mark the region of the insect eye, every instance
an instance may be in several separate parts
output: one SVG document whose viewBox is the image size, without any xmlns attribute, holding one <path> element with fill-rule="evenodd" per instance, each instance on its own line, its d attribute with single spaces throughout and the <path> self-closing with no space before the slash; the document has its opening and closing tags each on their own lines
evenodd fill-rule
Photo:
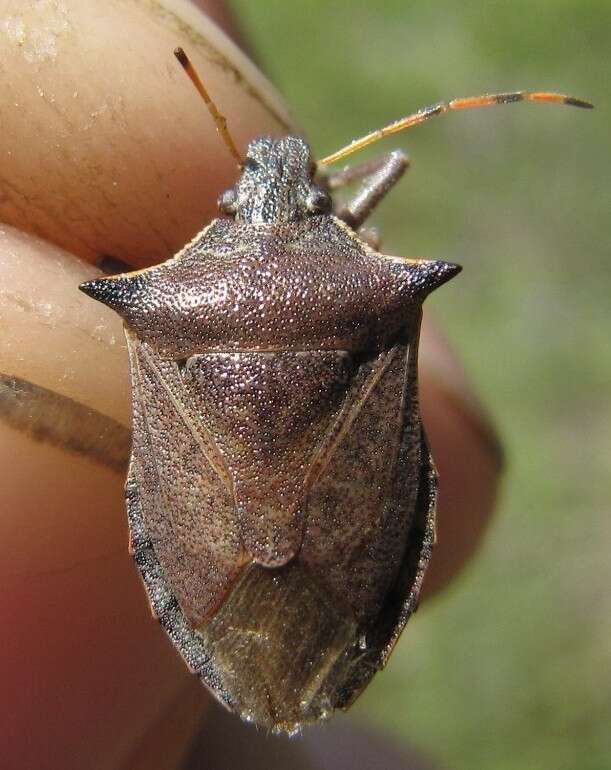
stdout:
<svg viewBox="0 0 611 770">
<path fill-rule="evenodd" d="M 219 198 L 217 203 L 219 210 L 223 213 L 231 215 L 236 214 L 236 195 L 233 189 L 228 189 Z"/>
<path fill-rule="evenodd" d="M 313 213 L 326 213 L 330 211 L 331 207 L 331 198 L 328 192 L 318 187 L 312 187 L 309 192 L 306 201 L 307 210 Z"/>
<path fill-rule="evenodd" d="M 248 157 L 244 161 L 242 165 L 243 169 L 248 171 L 255 172 L 259 170 L 260 166 L 259 162 L 252 158 Z"/>
</svg>

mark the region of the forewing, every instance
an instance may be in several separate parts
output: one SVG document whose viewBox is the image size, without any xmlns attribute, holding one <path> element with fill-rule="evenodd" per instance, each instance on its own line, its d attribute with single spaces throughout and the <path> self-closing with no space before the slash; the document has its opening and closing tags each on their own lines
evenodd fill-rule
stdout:
<svg viewBox="0 0 611 770">
<path fill-rule="evenodd" d="M 217 607 L 235 580 L 243 563 L 242 549 L 236 524 L 231 486 L 220 455 L 198 419 L 186 402 L 177 363 L 159 359 L 151 349 L 127 332 L 131 363 L 134 410 L 132 459 L 128 483 L 137 487 L 144 525 L 167 581 L 189 621 L 197 626 Z"/>
<path fill-rule="evenodd" d="M 311 488 L 308 499 L 307 527 L 301 558 L 335 595 L 338 602 L 348 606 L 356 618 L 365 623 L 379 613 L 398 574 L 404 556 L 419 485 L 421 447 L 419 419 L 415 402 L 415 382 L 411 375 L 409 346 L 398 345 L 361 365 L 361 373 L 347 401 L 334 432 L 317 461 L 324 466 Z"/>
</svg>

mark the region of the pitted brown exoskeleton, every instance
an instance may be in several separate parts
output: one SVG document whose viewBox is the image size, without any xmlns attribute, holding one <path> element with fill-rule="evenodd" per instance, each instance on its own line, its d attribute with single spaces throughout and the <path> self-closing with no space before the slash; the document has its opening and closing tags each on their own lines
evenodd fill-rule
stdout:
<svg viewBox="0 0 611 770">
<path fill-rule="evenodd" d="M 328 173 L 323 166 L 373 139 L 367 137 L 316 166 L 305 140 L 292 135 L 281 139 L 259 138 L 250 142 L 238 182 L 218 201 L 224 217 L 214 220 L 174 257 L 160 266 L 82 284 L 83 291 L 117 311 L 125 321 L 133 388 L 133 447 L 126 492 L 132 549 L 156 615 L 190 668 L 197 673 L 218 699 L 245 719 L 274 730 L 293 731 L 349 705 L 385 663 L 416 603 L 435 537 L 436 475 L 419 417 L 416 368 L 421 307 L 426 295 L 458 273 L 460 267 L 443 261 L 413 260 L 381 254 L 358 234 L 367 215 L 404 172 L 407 159 L 398 151 L 350 170 Z M 363 185 L 352 200 L 338 207 L 333 198 L 336 188 L 361 179 Z M 410 126 L 444 110 L 438 106 L 401 121 Z M 210 109 L 232 152 L 239 156 L 215 107 Z M 202 85 L 182 52 L 177 56 L 201 91 Z"/>
</svg>

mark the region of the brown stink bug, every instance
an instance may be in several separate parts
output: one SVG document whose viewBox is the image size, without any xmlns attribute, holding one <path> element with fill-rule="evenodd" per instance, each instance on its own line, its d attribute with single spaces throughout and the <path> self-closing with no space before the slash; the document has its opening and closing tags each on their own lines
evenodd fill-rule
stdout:
<svg viewBox="0 0 611 770">
<path fill-rule="evenodd" d="M 176 55 L 207 103 L 223 138 L 241 166 L 240 179 L 218 202 L 225 217 L 214 220 L 172 259 L 152 268 L 84 283 L 80 289 L 118 312 L 124 319 L 131 364 L 133 395 L 133 447 L 126 492 L 132 549 L 156 616 L 185 660 L 221 702 L 250 722 L 288 733 L 348 706 L 386 662 L 416 603 L 435 537 L 436 472 L 421 427 L 417 391 L 417 352 L 422 302 L 429 293 L 459 272 L 459 266 L 441 261 L 414 260 L 380 254 L 360 229 L 370 212 L 403 174 L 408 161 L 400 151 L 334 174 L 323 167 L 386 135 L 413 126 L 445 111 L 527 99 L 590 106 L 573 98 L 547 93 L 516 93 L 459 100 L 425 109 L 357 141 L 315 165 L 306 141 L 296 136 L 253 139 L 242 160 L 217 110 L 183 52 Z M 364 179 L 354 199 L 341 206 L 332 199 L 335 188 Z"/>
</svg>

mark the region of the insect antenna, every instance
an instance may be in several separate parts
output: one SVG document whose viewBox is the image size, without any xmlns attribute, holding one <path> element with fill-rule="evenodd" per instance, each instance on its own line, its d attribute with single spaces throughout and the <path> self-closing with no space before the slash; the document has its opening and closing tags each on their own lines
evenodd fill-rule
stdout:
<svg viewBox="0 0 611 770">
<path fill-rule="evenodd" d="M 226 119 L 220 112 L 208 92 L 187 55 L 181 47 L 177 47 L 174 51 L 174 55 L 183 68 L 197 90 L 202 97 L 216 125 L 217 130 L 221 138 L 232 155 L 236 160 L 240 167 L 242 164 L 242 158 L 227 127 L 227 123 Z"/>
<path fill-rule="evenodd" d="M 469 109 L 523 101 L 555 103 L 590 109 L 594 107 L 591 103 L 574 97 L 551 92 L 537 92 L 518 91 L 509 93 L 489 94 L 473 97 L 455 99 L 447 103 L 441 102 L 429 107 L 423 108 L 414 113 L 395 121 L 384 127 L 353 141 L 348 145 L 320 160 L 318 164 L 331 164 L 352 154 L 376 142 L 389 135 L 403 131 L 425 122 L 431 118 L 453 110 Z"/>
</svg>

